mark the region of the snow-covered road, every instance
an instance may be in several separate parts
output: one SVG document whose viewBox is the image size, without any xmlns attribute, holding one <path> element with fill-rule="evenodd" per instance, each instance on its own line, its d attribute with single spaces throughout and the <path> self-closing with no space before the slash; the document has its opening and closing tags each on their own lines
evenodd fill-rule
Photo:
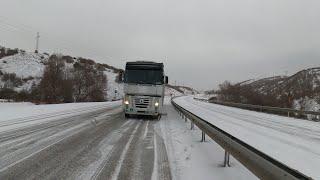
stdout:
<svg viewBox="0 0 320 180">
<path fill-rule="evenodd" d="M 221 168 L 224 150 L 209 139 L 203 143 L 199 142 L 201 133 L 199 129 L 189 130 L 189 124 L 180 119 L 167 97 L 165 104 L 166 115 L 160 121 L 144 119 L 125 119 L 119 102 L 66 104 L 54 105 L 35 105 L 28 103 L 6 103 L 0 104 L 0 179 L 139 179 L 154 180 L 159 179 L 163 180 L 170 179 L 180 180 L 207 179 L 257 179 L 251 173 L 233 158 L 231 168 Z"/>
<path fill-rule="evenodd" d="M 171 174 L 165 146 L 162 138 L 154 132 L 154 125 L 157 121 L 148 121 L 136 119 L 125 119 L 119 102 L 113 102 L 111 103 L 91 103 L 60 105 L 52 105 L 40 106 L 17 104 L 2 104 L 2 106 L 11 106 L 11 110 L 16 109 L 19 117 L 9 118 L 0 112 L 3 118 L 0 122 L 0 127 L 2 130 L 0 133 L 0 179 L 117 179 L 150 179 L 153 177 L 156 179 L 171 179 Z M 25 110 L 25 109 L 37 109 L 38 115 Z M 39 111 L 39 109 L 47 109 L 46 113 Z M 23 113 L 28 114 L 25 118 L 21 117 Z"/>
<path fill-rule="evenodd" d="M 274 115 L 267 114 L 218 105 L 195 100 L 190 96 L 183 97 L 175 98 L 175 102 L 184 108 L 195 114 L 216 126 L 256 148 L 290 167 L 299 171 L 315 179 L 320 179 L 320 173 L 319 169 L 320 161 L 320 123 Z"/>
</svg>

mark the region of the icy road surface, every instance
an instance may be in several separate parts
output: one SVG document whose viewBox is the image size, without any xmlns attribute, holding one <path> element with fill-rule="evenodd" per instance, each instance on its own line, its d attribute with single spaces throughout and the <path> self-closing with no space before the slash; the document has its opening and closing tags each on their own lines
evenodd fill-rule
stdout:
<svg viewBox="0 0 320 180">
<path fill-rule="evenodd" d="M 179 180 L 234 179 L 257 179 L 238 162 L 232 158 L 232 168 L 222 168 L 222 164 L 224 151 L 216 144 L 207 138 L 207 142 L 200 143 L 201 131 L 198 129 L 192 130 L 188 129 L 190 124 L 181 119 L 167 98 L 165 107 L 167 114 L 161 120 L 135 119 L 125 119 L 121 107 L 121 102 L 59 104 L 61 105 L 35 105 L 28 103 L 0 103 L 0 179 L 122 179 L 168 180 L 173 179 Z"/>
<path fill-rule="evenodd" d="M 76 110 L 63 111 L 21 118 L 0 121 L 0 128 L 6 129 L 0 133 L 0 179 L 114 179 L 151 179 L 153 175 L 158 179 L 171 179 L 171 175 L 166 150 L 162 138 L 154 133 L 153 125 L 156 121 L 149 121 L 126 119 L 124 117 L 120 103 L 103 103 L 88 107 L 83 107 Z M 154 169 L 154 164 L 156 164 L 157 169 Z"/>
<path fill-rule="evenodd" d="M 245 110 L 208 103 L 195 100 L 190 96 L 175 98 L 176 103 L 216 126 L 220 128 L 245 142 L 263 152 L 292 168 L 297 170 L 315 179 L 320 179 L 320 173 L 319 169 L 320 161 L 320 123 L 274 115 Z"/>
</svg>

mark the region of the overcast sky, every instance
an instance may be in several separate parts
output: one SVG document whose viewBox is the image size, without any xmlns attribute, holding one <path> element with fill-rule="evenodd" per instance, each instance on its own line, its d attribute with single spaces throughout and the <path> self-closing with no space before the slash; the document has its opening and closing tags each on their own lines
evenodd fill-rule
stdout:
<svg viewBox="0 0 320 180">
<path fill-rule="evenodd" d="M 40 31 L 40 51 L 65 53 L 75 56 L 82 56 L 123 68 L 126 61 L 149 60 L 164 62 L 171 83 L 175 82 L 201 89 L 212 89 L 225 80 L 235 82 L 253 78 L 258 78 L 288 73 L 289 75 L 299 70 L 310 67 L 320 66 L 320 0 L 170 0 L 0 0 L 0 46 L 15 47 L 34 51 L 36 31 Z"/>
</svg>

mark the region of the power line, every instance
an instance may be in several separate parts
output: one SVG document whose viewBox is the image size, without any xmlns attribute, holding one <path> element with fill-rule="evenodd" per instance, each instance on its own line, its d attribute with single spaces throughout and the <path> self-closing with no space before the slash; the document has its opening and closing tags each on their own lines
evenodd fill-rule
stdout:
<svg viewBox="0 0 320 180">
<path fill-rule="evenodd" d="M 7 33 L 16 33 L 16 30 L 13 30 L 12 28 L 5 26 L 0 26 L 0 32 Z M 28 39 L 26 36 L 21 36 L 20 32 L 19 35 L 23 38 L 18 37 L 21 39 L 27 39 L 31 40 L 31 36 L 32 38 L 31 34 L 29 37 L 28 35 Z M 23 33 L 25 33 L 24 31 Z M 30 34 L 29 32 L 28 34 Z"/>
<path fill-rule="evenodd" d="M 0 24 L 2 24 L 10 27 L 13 28 L 15 28 L 11 30 L 18 31 L 31 33 L 30 34 L 30 35 L 35 33 L 39 31 L 37 29 L 36 31 L 33 27 L 25 25 L 26 24 L 17 23 L 19 24 L 18 26 L 16 22 L 15 24 L 11 23 L 8 23 L 9 19 L 3 16 L 0 16 L 1 19 L 2 17 L 2 21 L 0 18 Z M 64 40 L 63 41 L 59 40 L 56 40 L 60 38 L 53 37 L 49 34 L 44 32 L 41 32 L 42 36 L 42 38 L 47 39 L 52 45 L 52 43 L 56 45 L 56 47 L 57 47 L 62 50 L 63 48 L 64 50 L 67 49 L 71 50 L 74 49 L 69 47 L 72 47 L 76 44 L 72 42 L 68 42 Z M 90 49 L 86 48 L 92 53 L 88 53 L 92 55 L 93 56 L 98 57 L 102 57 L 100 56 L 99 56 L 100 52 L 98 52 L 92 49 Z M 111 59 L 111 57 L 109 57 L 105 59 Z M 57 43 L 53 43 L 53 41 L 55 42 Z M 6 19 L 8 21 L 5 21 Z M 3 20 L 4 18 L 5 20 Z M 12 32 L 14 31 L 10 31 Z M 37 47 L 36 49 L 38 49 Z"/>
<path fill-rule="evenodd" d="M 0 24 L 1 26 L 0 27 L 3 29 L 6 29 L 6 31 L 11 31 L 9 32 L 16 33 L 18 31 L 21 33 L 27 34 L 26 33 L 30 35 L 31 35 L 31 32 L 22 31 L 14 27 L 6 25 L 7 24 L 3 24 L 1 25 L 1 21 Z"/>
<path fill-rule="evenodd" d="M 15 24 L 9 23 L 10 21 L 9 19 L 3 16 L 0 16 L 2 19 L 2 20 L 0 19 L 0 22 L 2 22 L 6 24 L 14 27 L 19 29 L 23 29 L 25 31 L 35 32 L 38 31 L 33 28 L 33 27 L 25 25 L 26 24 L 16 23 Z M 5 20 L 3 20 L 3 19 L 7 19 Z M 18 26 L 16 25 L 19 24 Z"/>
</svg>

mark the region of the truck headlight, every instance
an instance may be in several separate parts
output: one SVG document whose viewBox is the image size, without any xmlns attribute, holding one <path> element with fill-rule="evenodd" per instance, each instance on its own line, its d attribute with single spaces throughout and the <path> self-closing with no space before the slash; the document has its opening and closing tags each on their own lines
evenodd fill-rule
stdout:
<svg viewBox="0 0 320 180">
<path fill-rule="evenodd" d="M 129 101 L 127 99 L 126 101 L 125 99 L 124 104 L 129 105 Z"/>
<path fill-rule="evenodd" d="M 155 107 L 158 107 L 159 105 L 159 103 L 157 101 L 155 104 Z"/>
</svg>

